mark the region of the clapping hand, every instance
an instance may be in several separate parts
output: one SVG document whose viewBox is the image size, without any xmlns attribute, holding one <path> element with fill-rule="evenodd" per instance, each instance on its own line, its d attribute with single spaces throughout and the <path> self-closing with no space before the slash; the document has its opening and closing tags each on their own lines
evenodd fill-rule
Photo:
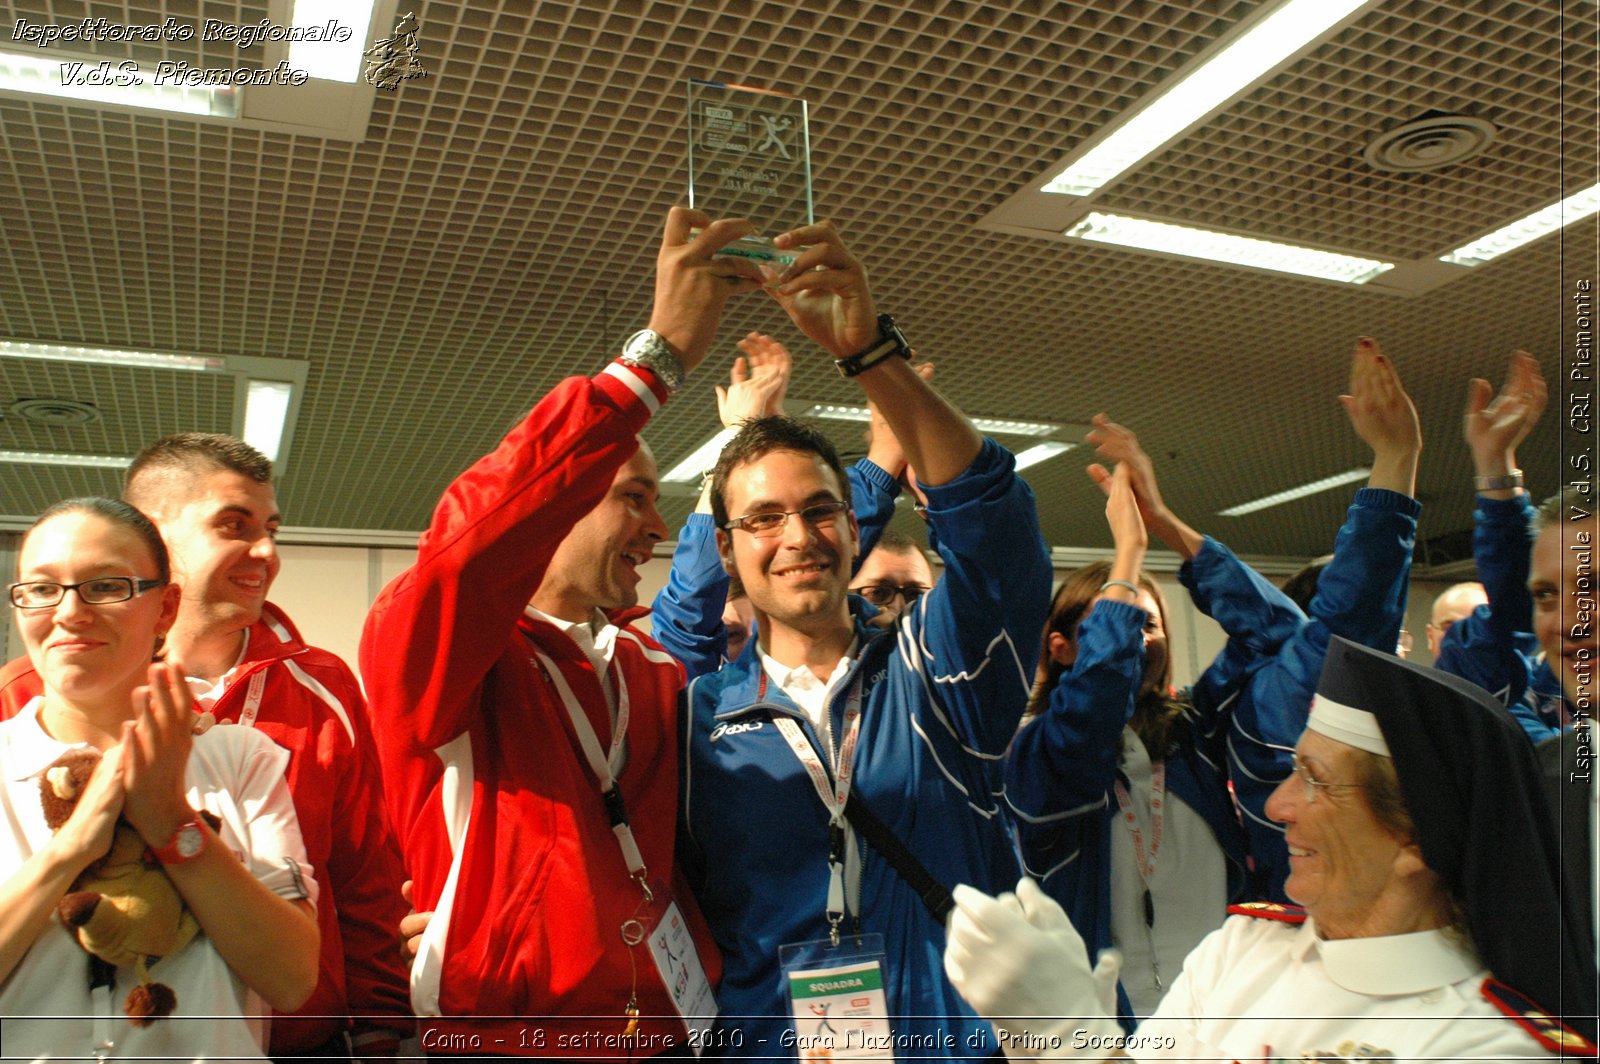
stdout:
<svg viewBox="0 0 1600 1064">
<path fill-rule="evenodd" d="M 1422 447 L 1420 424 L 1415 407 L 1404 389 L 1392 363 L 1371 338 L 1361 337 L 1353 354 L 1349 393 L 1339 397 L 1356 432 L 1373 448 L 1374 459 L 1368 487 L 1389 489 L 1408 496 L 1414 495 L 1416 471 Z"/>
<path fill-rule="evenodd" d="M 123 815 L 148 844 L 164 846 L 178 829 L 195 816 L 186 798 L 185 772 L 192 744 L 195 719 L 192 696 L 181 664 L 170 661 L 150 664 L 148 671 L 149 684 L 133 690 L 134 719 L 123 724 L 122 743 L 122 780 L 126 793 Z"/>
<path fill-rule="evenodd" d="M 1498 395 L 1494 395 L 1491 383 L 1478 377 L 1469 382 L 1468 398 L 1463 420 L 1464 436 L 1473 454 L 1477 473 L 1482 476 L 1497 476 L 1507 473 L 1516 466 L 1515 450 L 1535 426 L 1547 404 L 1548 389 L 1534 357 L 1524 350 L 1513 354 L 1505 383 Z"/>
<path fill-rule="evenodd" d="M 750 419 L 783 413 L 783 402 L 792 374 L 792 358 L 788 350 L 772 337 L 756 332 L 752 332 L 736 343 L 743 355 L 735 360 L 727 387 L 716 386 L 719 417 L 724 427 L 736 427 Z"/>
</svg>

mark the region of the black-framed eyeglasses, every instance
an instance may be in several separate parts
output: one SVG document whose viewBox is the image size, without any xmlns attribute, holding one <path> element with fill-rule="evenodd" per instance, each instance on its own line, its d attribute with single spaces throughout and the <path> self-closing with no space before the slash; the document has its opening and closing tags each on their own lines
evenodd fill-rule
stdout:
<svg viewBox="0 0 1600 1064">
<path fill-rule="evenodd" d="M 847 504 L 838 500 L 826 500 L 795 511 L 770 511 L 748 514 L 730 520 L 722 526 L 726 530 L 741 529 L 757 537 L 767 537 L 779 534 L 786 525 L 788 517 L 797 515 L 810 526 L 817 527 L 823 525 L 847 509 Z"/>
<path fill-rule="evenodd" d="M 880 607 L 888 607 L 898 596 L 908 605 L 931 589 L 921 584 L 896 585 L 884 583 L 858 586 L 850 588 L 850 592 L 861 596 L 874 605 Z"/>
<path fill-rule="evenodd" d="M 1312 774 L 1309 768 L 1300 759 L 1297 754 L 1291 754 L 1291 760 L 1294 772 L 1306 786 L 1306 792 L 1305 799 L 1308 804 L 1314 803 L 1320 789 L 1351 788 L 1362 789 L 1366 785 L 1350 783 L 1328 783 L 1317 780 Z"/>
<path fill-rule="evenodd" d="M 53 607 L 62 602 L 67 591 L 76 591 L 82 603 L 93 605 L 109 604 L 128 600 L 149 590 L 164 586 L 169 581 L 162 579 L 142 579 L 120 576 L 105 576 L 73 584 L 65 584 L 47 581 L 14 582 L 9 588 L 10 600 L 13 606 L 23 609 L 39 609 Z"/>
</svg>

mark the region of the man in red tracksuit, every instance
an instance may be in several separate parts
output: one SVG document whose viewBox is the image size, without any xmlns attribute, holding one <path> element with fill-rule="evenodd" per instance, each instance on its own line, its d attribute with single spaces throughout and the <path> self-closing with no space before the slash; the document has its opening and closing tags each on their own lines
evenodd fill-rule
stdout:
<svg viewBox="0 0 1600 1064">
<path fill-rule="evenodd" d="M 224 721 L 255 727 L 291 753 L 287 778 L 311 865 L 320 885 L 317 913 L 321 939 L 319 985 L 295 1016 L 274 1017 L 269 1050 L 274 1057 L 316 1056 L 348 1060 L 347 1028 L 357 1057 L 393 1055 L 396 1045 L 412 1028 L 405 978 L 395 942 L 395 925 L 405 912 L 398 852 L 383 817 L 380 780 L 360 688 L 343 660 L 306 644 L 287 617 L 265 599 L 280 566 L 274 542 L 279 520 L 267 458 L 229 435 L 188 433 L 166 438 L 141 452 L 129 470 L 124 497 L 153 518 L 170 550 L 174 580 L 183 590 L 179 616 L 166 641 L 166 652 L 184 665 L 199 705 Z M 0 717 L 10 717 L 40 691 L 40 681 L 25 657 L 0 668 Z"/>
<path fill-rule="evenodd" d="M 501 443 L 449 486 L 419 543 L 417 563 L 382 591 L 367 621 L 360 650 L 390 811 L 414 885 L 416 909 L 433 911 L 412 971 L 412 1001 L 419 1016 L 422 1044 L 430 1053 L 471 1051 L 570 1059 L 643 1057 L 682 1050 L 705 999 L 693 993 L 719 973 L 714 944 L 674 867 L 679 754 L 674 726 L 682 668 L 652 640 L 629 627 L 641 566 L 667 531 L 658 512 L 657 466 L 637 435 L 686 372 L 705 358 L 727 297 L 759 286 L 760 274 L 749 261 L 711 256 L 750 227 L 674 208 L 659 257 L 651 326 L 630 339 L 623 356 L 593 378 L 568 378 L 547 395 Z M 655 948 L 676 919 L 679 938 Z"/>
</svg>

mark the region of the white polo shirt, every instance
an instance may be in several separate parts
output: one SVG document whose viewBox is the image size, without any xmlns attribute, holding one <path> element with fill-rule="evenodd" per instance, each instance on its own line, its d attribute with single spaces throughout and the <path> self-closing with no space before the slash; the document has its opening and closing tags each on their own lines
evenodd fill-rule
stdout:
<svg viewBox="0 0 1600 1064">
<path fill-rule="evenodd" d="M 149 967 L 150 977 L 174 989 L 178 1001 L 173 1015 L 142 1029 L 131 1026 L 122 1010 L 127 992 L 138 984 L 132 965 L 118 969 L 112 993 L 98 1004 L 89 987 L 90 958 L 56 916 L 0 987 L 0 1049 L 8 1060 L 94 1059 L 94 1046 L 108 1036 L 115 1045 L 110 1058 L 264 1059 L 269 1009 L 222 960 L 203 933 L 182 950 Z M 220 725 L 195 738 L 186 771 L 187 798 L 192 808 L 210 811 L 223 821 L 218 835 L 262 883 L 282 898 L 315 900 L 316 888 L 284 777 L 289 754 L 253 728 Z M 0 724 L 0 878 L 12 876 L 52 835 L 43 818 L 38 773 L 71 747 L 47 736 L 36 718 L 43 699 L 34 699 L 18 716 Z"/>
</svg>

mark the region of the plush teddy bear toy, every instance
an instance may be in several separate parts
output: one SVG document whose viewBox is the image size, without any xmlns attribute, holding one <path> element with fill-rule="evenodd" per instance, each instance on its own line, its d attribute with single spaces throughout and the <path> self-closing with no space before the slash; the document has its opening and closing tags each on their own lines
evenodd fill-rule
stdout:
<svg viewBox="0 0 1600 1064">
<path fill-rule="evenodd" d="M 128 993 L 124 1008 L 134 1026 L 145 1026 L 172 1013 L 177 996 L 167 985 L 151 981 L 147 966 L 183 948 L 199 931 L 198 924 L 160 864 L 136 830 L 124 820 L 118 820 L 109 852 L 80 875 L 73 888 L 60 902 L 57 910 L 64 924 L 74 930 L 80 946 L 111 966 L 133 965 L 140 984 Z M 67 752 L 43 772 L 39 781 L 45 821 L 54 832 L 67 821 L 101 757 L 97 751 L 82 749 Z M 216 830 L 221 822 L 210 813 L 200 814 Z"/>
</svg>

